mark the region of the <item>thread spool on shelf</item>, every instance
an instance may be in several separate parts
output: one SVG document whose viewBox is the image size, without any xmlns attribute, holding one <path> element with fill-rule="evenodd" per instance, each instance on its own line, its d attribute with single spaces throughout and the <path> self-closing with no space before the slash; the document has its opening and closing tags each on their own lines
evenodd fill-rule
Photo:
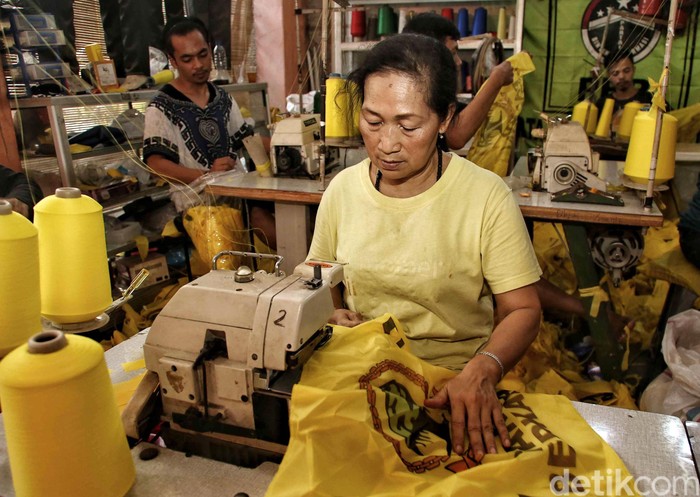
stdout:
<svg viewBox="0 0 700 497">
<path fill-rule="evenodd" d="M 81 194 L 78 188 L 62 187 L 57 189 L 55 194 L 44 198 L 34 207 L 34 222 L 39 234 L 40 285 L 41 289 L 41 313 L 46 319 L 59 326 L 90 322 L 98 317 L 111 305 L 112 301 L 102 206 L 90 197 Z"/>
<path fill-rule="evenodd" d="M 469 36 L 469 11 L 465 8 L 460 8 L 458 12 L 457 21 L 457 26 L 461 37 L 465 37 Z"/>
<path fill-rule="evenodd" d="M 55 330 L 34 335 L 28 341 L 11 352 L 0 362 L 0 387 L 8 455 L 16 496 L 28 497 L 63 496 L 78 497 L 120 497 L 125 495 L 135 480 L 135 470 L 116 403 L 102 348 L 95 340 L 75 335 L 67 335 Z"/>
<path fill-rule="evenodd" d="M 380 37 L 388 36 L 397 33 L 397 18 L 393 9 L 389 6 L 386 5 L 379 8 L 377 26 L 377 35 Z"/>
<path fill-rule="evenodd" d="M 38 232 L 32 223 L 21 215 L 13 211 L 12 205 L 7 200 L 0 200 L 0 272 L 0 359 L 15 348 L 26 342 L 28 338 L 41 330 L 38 240 Z"/>
<path fill-rule="evenodd" d="M 478 7 L 474 12 L 474 16 L 472 28 L 472 35 L 480 35 L 486 33 L 487 29 L 487 13 L 486 9 L 482 7 Z"/>
<path fill-rule="evenodd" d="M 354 40 L 357 39 L 366 37 L 366 10 L 356 9 L 352 11 L 350 33 Z"/>
<path fill-rule="evenodd" d="M 497 37 L 501 40 L 505 40 L 507 37 L 507 28 L 506 11 L 504 7 L 499 8 L 497 30 Z"/>
</svg>

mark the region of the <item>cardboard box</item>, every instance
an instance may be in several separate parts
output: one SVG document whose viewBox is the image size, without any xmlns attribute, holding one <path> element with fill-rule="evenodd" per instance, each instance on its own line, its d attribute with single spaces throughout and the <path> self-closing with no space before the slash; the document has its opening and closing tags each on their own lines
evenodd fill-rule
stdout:
<svg viewBox="0 0 700 497">
<path fill-rule="evenodd" d="M 120 257 L 115 260 L 115 265 L 117 273 L 118 286 L 122 286 L 126 287 L 143 268 L 149 270 L 149 276 L 139 288 L 144 288 L 170 279 L 169 272 L 165 255 L 156 253 L 150 253 L 144 262 L 139 256 Z"/>
</svg>

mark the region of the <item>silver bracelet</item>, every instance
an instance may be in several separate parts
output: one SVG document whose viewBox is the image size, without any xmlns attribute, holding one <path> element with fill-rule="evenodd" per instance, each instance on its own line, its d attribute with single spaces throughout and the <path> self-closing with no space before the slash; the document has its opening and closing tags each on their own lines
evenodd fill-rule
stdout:
<svg viewBox="0 0 700 497">
<path fill-rule="evenodd" d="M 501 361 L 496 355 L 490 352 L 486 351 L 480 351 L 475 355 L 483 355 L 489 357 L 495 361 L 499 365 L 501 372 L 500 380 L 501 379 L 505 376 L 505 369 L 502 362 Z"/>
</svg>

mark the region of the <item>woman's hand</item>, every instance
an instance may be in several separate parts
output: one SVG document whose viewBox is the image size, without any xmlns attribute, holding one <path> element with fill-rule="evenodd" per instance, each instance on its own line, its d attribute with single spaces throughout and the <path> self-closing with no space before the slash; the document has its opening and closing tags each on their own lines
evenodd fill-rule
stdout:
<svg viewBox="0 0 700 497">
<path fill-rule="evenodd" d="M 451 408 L 451 438 L 455 452 L 461 455 L 464 451 L 465 427 L 468 435 L 469 444 L 477 461 L 482 459 L 486 451 L 496 454 L 496 445 L 494 434 L 494 426 L 504 447 L 510 447 L 510 441 L 502 412 L 501 405 L 496 393 L 495 386 L 499 380 L 501 373 L 500 366 L 491 358 L 481 355 L 476 355 L 457 376 L 452 379 L 433 397 L 424 401 L 427 408 Z"/>
<path fill-rule="evenodd" d="M 353 327 L 360 324 L 365 321 L 362 314 L 355 312 L 342 308 L 336 308 L 333 314 L 329 320 L 329 323 L 347 327 Z"/>
</svg>

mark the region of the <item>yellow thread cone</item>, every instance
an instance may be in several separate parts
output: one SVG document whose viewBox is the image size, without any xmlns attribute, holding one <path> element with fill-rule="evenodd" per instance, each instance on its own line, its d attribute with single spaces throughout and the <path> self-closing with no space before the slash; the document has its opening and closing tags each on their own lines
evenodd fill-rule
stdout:
<svg viewBox="0 0 700 497">
<path fill-rule="evenodd" d="M 572 120 L 580 123 L 584 128 L 587 134 L 593 134 L 596 129 L 598 118 L 598 109 L 593 103 L 587 100 L 583 100 L 574 106 L 572 116 Z"/>
<path fill-rule="evenodd" d="M 647 112 L 643 111 L 638 111 L 635 116 L 623 173 L 633 181 L 640 184 L 646 184 L 648 180 L 656 125 L 656 109 Z M 678 119 L 664 112 L 655 176 L 655 183 L 660 184 L 674 177 L 675 169 L 675 154 Z"/>
<path fill-rule="evenodd" d="M 326 82 L 325 120 L 326 126 L 325 136 L 328 138 L 350 138 L 358 135 L 359 108 L 352 116 L 349 115 L 350 109 L 350 96 L 345 89 L 346 80 L 338 77 L 331 77 Z"/>
<path fill-rule="evenodd" d="M 635 117 L 637 113 L 644 105 L 635 101 L 629 102 L 624 106 L 623 112 L 618 129 L 617 134 L 619 137 L 629 139 L 631 134 Z"/>
<path fill-rule="evenodd" d="M 608 97 L 605 101 L 604 105 L 599 117 L 595 132 L 595 136 L 602 138 L 609 138 L 611 133 L 611 129 L 612 117 L 614 106 L 614 100 Z"/>
<path fill-rule="evenodd" d="M 30 221 L 12 210 L 11 204 L 6 201 L 0 201 L 0 310 L 0 359 L 16 347 L 25 342 L 28 338 L 41 330 L 40 309 L 38 240 L 37 231 Z"/>
<path fill-rule="evenodd" d="M 101 314 L 112 302 L 102 207 L 94 200 L 80 193 L 80 189 L 67 187 L 57 189 L 56 194 L 46 197 L 35 206 L 35 224 L 39 233 L 39 249 L 41 292 L 41 314 L 55 323 L 77 323 L 91 320 Z"/>
<path fill-rule="evenodd" d="M 125 495 L 135 480 L 135 471 L 123 426 L 119 414 L 101 346 L 93 340 L 76 335 L 65 335 L 57 330 L 36 335 L 6 356 L 0 364 L 0 391 L 8 453 L 15 491 L 18 497 L 119 497 Z"/>
</svg>

